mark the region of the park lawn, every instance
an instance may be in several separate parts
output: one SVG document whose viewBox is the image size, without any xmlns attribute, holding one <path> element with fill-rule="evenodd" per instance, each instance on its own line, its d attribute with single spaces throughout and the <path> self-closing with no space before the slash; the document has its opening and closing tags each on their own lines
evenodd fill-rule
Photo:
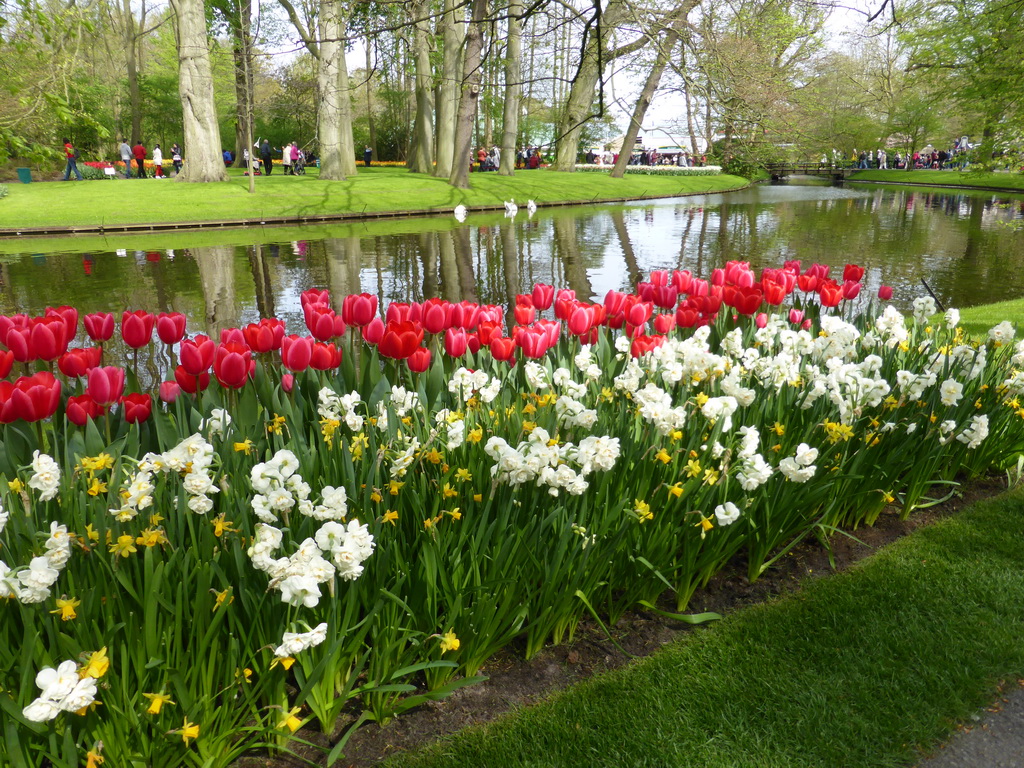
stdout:
<svg viewBox="0 0 1024 768">
<path fill-rule="evenodd" d="M 169 180 L 115 180 L 10 184 L 8 197 L 0 199 L 0 228 L 113 226 L 127 224 L 194 222 L 407 211 L 451 211 L 456 205 L 501 207 L 505 200 L 515 199 L 522 206 L 531 198 L 539 204 L 671 196 L 725 191 L 746 186 L 748 180 L 730 175 L 683 177 L 628 176 L 617 180 L 603 174 L 562 173 L 546 170 L 520 171 L 510 178 L 493 173 L 471 174 L 469 190 L 454 189 L 445 180 L 396 168 L 361 168 L 358 174 L 340 182 L 321 181 L 313 168 L 304 176 L 273 175 L 257 177 L 255 194 L 248 194 L 248 179 L 235 169 L 226 183 L 186 184 Z"/>
<path fill-rule="evenodd" d="M 910 183 L 943 186 L 955 185 L 972 187 L 1017 190 L 1024 191 L 1024 174 L 1012 172 L 959 171 L 919 170 L 910 171 L 892 170 L 868 170 L 855 172 L 849 177 L 849 181 L 881 181 L 895 183 Z"/>
<path fill-rule="evenodd" d="M 1021 331 L 1024 327 L 1024 298 L 981 305 L 960 310 L 961 314 L 960 325 L 964 327 L 965 331 L 974 337 L 983 339 L 987 337 L 988 330 L 1003 321 L 1007 320 L 1016 325 L 1018 330 L 1017 337 L 1021 338 Z"/>
<path fill-rule="evenodd" d="M 1019 639 L 1024 613 L 1024 550 L 1018 545 L 1024 535 L 1024 492 L 1019 490 L 973 507 L 902 539 L 846 572 L 808 582 L 802 591 L 772 603 L 747 608 L 683 638 L 654 655 L 581 684 L 484 727 L 471 728 L 416 753 L 395 755 L 384 764 L 393 768 L 520 768 L 679 766 L 774 768 L 877 768 L 912 765 L 921 749 L 948 735 L 956 723 L 990 702 L 999 682 L 1024 675 L 1024 646 Z"/>
</svg>

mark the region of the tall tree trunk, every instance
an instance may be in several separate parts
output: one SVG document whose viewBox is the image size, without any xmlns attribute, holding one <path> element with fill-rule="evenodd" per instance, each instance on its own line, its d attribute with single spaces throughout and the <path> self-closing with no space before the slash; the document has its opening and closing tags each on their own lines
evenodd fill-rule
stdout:
<svg viewBox="0 0 1024 768">
<path fill-rule="evenodd" d="M 320 33 L 318 77 L 318 89 L 320 100 L 318 115 L 318 128 L 320 151 L 320 178 L 328 180 L 342 180 L 356 172 L 354 146 L 351 124 L 351 102 L 346 62 L 344 52 L 344 41 L 346 26 L 341 0 L 323 0 L 320 9 Z"/>
<path fill-rule="evenodd" d="M 455 121 L 459 97 L 459 71 L 461 58 L 463 37 L 463 27 L 458 22 L 455 0 L 444 0 L 444 13 L 442 19 L 442 36 L 443 44 L 441 81 L 436 108 L 436 124 L 435 128 L 437 149 L 434 175 L 440 178 L 450 177 L 453 168 Z"/>
<path fill-rule="evenodd" d="M 182 102 L 184 131 L 183 148 L 186 161 L 182 171 L 174 178 L 179 181 L 198 182 L 225 181 L 227 177 L 223 162 L 208 46 L 208 34 L 203 0 L 171 0 L 171 6 L 176 15 L 178 36 L 179 80 L 179 94 Z"/>
<path fill-rule="evenodd" d="M 367 37 L 365 44 L 366 66 L 366 80 L 365 84 L 367 99 L 367 114 L 369 138 L 369 145 L 371 149 L 371 157 L 378 160 L 376 128 L 373 112 L 373 107 L 371 75 L 373 69 L 372 48 L 373 43 L 371 38 Z"/>
<path fill-rule="evenodd" d="M 461 95 L 455 131 L 453 166 L 449 179 L 450 184 L 459 188 L 469 188 L 469 164 L 471 160 L 471 146 L 474 124 L 474 116 L 479 99 L 481 79 L 481 66 L 483 42 L 483 22 L 487 14 L 488 0 L 472 0 L 472 17 L 467 31 Z"/>
<path fill-rule="evenodd" d="M 252 148 L 247 140 L 253 125 L 253 99 L 251 79 L 252 67 L 251 42 L 250 37 L 252 4 L 251 0 L 240 0 L 237 7 L 238 17 L 232 20 L 231 26 L 236 102 L 235 145 L 235 160 L 232 167 L 240 168 L 245 164 L 243 149 L 249 149 L 252 153 Z"/>
<path fill-rule="evenodd" d="M 660 46 L 654 63 L 635 106 L 614 167 L 610 174 L 611 178 L 623 178 L 633 148 L 647 110 L 657 89 L 670 56 L 679 41 L 681 22 L 677 21 L 666 33 L 664 39 L 660 41 Z"/>
<path fill-rule="evenodd" d="M 129 92 L 131 123 L 131 141 L 133 145 L 138 143 L 141 139 L 141 99 L 136 58 L 137 36 L 135 19 L 133 15 L 129 0 L 123 0 L 123 12 L 125 28 L 125 44 L 127 51 L 127 71 Z"/>
<path fill-rule="evenodd" d="M 413 150 L 406 164 L 410 171 L 427 174 L 433 173 L 433 121 L 432 76 L 430 61 L 428 18 L 430 11 L 430 0 L 421 0 L 412 6 L 414 25 L 413 49 L 415 73 L 415 91 L 416 109 L 414 125 Z"/>
<path fill-rule="evenodd" d="M 522 98 L 521 24 L 521 16 L 523 12 L 523 0 L 511 0 L 508 13 L 507 43 L 505 65 L 505 94 L 499 174 L 512 176 L 515 168 L 519 118 Z"/>
</svg>

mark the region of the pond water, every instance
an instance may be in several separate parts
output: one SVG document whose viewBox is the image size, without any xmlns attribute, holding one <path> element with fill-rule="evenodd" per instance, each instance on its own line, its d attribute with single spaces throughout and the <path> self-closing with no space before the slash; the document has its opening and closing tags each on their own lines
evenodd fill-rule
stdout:
<svg viewBox="0 0 1024 768">
<path fill-rule="evenodd" d="M 865 297 L 874 295 L 882 282 L 895 287 L 894 301 L 903 308 L 924 291 L 922 277 L 945 305 L 958 307 L 1024 296 L 1024 196 L 865 185 L 792 184 L 758 186 L 742 192 L 614 205 L 542 209 L 529 219 L 523 207 L 512 221 L 494 213 L 472 215 L 462 226 L 450 217 L 283 229 L 270 228 L 79 239 L 0 241 L 0 314 L 41 313 L 47 305 L 72 304 L 84 312 L 130 309 L 184 312 L 191 330 L 211 332 L 274 315 L 286 320 L 290 333 L 303 330 L 298 293 L 309 287 L 328 287 L 334 297 L 362 291 L 380 294 L 384 302 L 420 300 L 431 297 L 508 304 L 538 281 L 575 289 L 579 297 L 601 299 L 609 289 L 628 290 L 653 269 L 687 269 L 704 276 L 728 259 L 747 260 L 755 267 L 779 266 L 787 259 L 827 263 L 840 270 L 849 261 L 867 267 Z"/>
</svg>

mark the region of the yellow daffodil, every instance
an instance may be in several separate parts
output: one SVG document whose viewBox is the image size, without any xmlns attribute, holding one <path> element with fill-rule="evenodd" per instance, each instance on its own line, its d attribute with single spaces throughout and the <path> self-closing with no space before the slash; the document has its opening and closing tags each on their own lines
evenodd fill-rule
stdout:
<svg viewBox="0 0 1024 768">
<path fill-rule="evenodd" d="M 603 387 L 601 391 L 600 397 L 607 402 L 613 402 L 615 395 L 614 390 L 608 387 Z"/>
<path fill-rule="evenodd" d="M 25 487 L 24 483 L 18 478 L 8 481 L 8 486 L 11 491 L 16 494 L 20 494 Z"/>
<path fill-rule="evenodd" d="M 466 468 L 460 468 L 456 470 L 455 476 L 458 481 L 463 482 L 472 481 L 472 475 Z"/>
<path fill-rule="evenodd" d="M 234 598 L 231 594 L 231 588 L 229 587 L 222 591 L 218 592 L 211 590 L 215 595 L 215 603 L 211 611 L 215 611 L 224 604 L 231 604 Z"/>
<path fill-rule="evenodd" d="M 66 621 L 74 619 L 77 615 L 75 609 L 80 605 L 80 601 L 76 598 L 70 598 L 64 597 L 56 599 L 56 609 L 49 612 L 52 614 L 59 614 L 62 621 Z"/>
<path fill-rule="evenodd" d="M 474 444 L 479 443 L 482 439 L 483 435 L 483 431 L 481 427 L 476 427 L 469 432 L 467 436 L 467 442 Z"/>
<path fill-rule="evenodd" d="M 695 524 L 695 527 L 700 527 L 702 530 L 702 539 L 704 533 L 711 530 L 714 526 L 711 518 L 702 516 L 700 522 Z"/>
<path fill-rule="evenodd" d="M 443 635 L 441 637 L 440 649 L 442 653 L 446 653 L 450 651 L 455 651 L 459 650 L 461 644 L 452 628 Z"/>
<path fill-rule="evenodd" d="M 370 500 L 375 503 L 379 503 L 382 501 L 382 497 L 380 493 L 376 489 L 370 493 Z"/>
<path fill-rule="evenodd" d="M 83 665 L 79 670 L 79 676 L 81 680 L 89 677 L 97 679 L 103 677 L 109 669 L 110 663 L 107 653 L 107 649 L 104 645 L 101 649 L 90 654 Z"/>
<path fill-rule="evenodd" d="M 241 682 L 247 683 L 251 683 L 251 679 L 254 671 L 250 668 L 244 668 L 236 670 L 236 679 Z"/>
<path fill-rule="evenodd" d="M 658 452 L 655 456 L 655 459 L 665 464 L 669 463 L 671 460 L 670 454 L 662 448 Z"/>
<path fill-rule="evenodd" d="M 697 394 L 696 399 L 698 406 L 702 407 L 709 401 L 709 396 L 705 393 L 702 392 Z"/>
<path fill-rule="evenodd" d="M 779 422 L 776 421 L 773 426 L 773 430 L 777 436 L 783 436 L 785 433 L 785 426 Z"/>
<path fill-rule="evenodd" d="M 650 508 L 650 505 L 643 500 L 635 499 L 634 502 L 634 511 L 638 518 L 640 523 L 653 519 L 653 513 Z"/>
<path fill-rule="evenodd" d="M 853 437 L 853 430 L 851 426 L 836 422 L 832 422 L 825 420 L 823 424 L 827 437 L 832 444 L 848 441 Z"/>
<path fill-rule="evenodd" d="M 676 498 L 680 498 L 684 493 L 683 484 L 681 481 L 667 487 L 668 493 Z"/>
<path fill-rule="evenodd" d="M 454 520 L 461 520 L 462 514 L 459 507 L 457 507 L 451 510 L 446 510 L 446 513 L 450 515 Z"/>
<path fill-rule="evenodd" d="M 144 697 L 150 700 L 150 704 L 146 712 L 154 715 L 159 714 L 163 705 L 168 704 L 174 705 L 176 703 L 171 700 L 169 695 L 162 693 L 142 693 Z"/>
<path fill-rule="evenodd" d="M 391 480 L 388 487 L 390 495 L 397 496 L 401 488 L 404 486 L 405 482 Z"/>
<path fill-rule="evenodd" d="M 294 657 L 289 656 L 285 657 L 275 657 L 270 664 L 271 670 L 279 664 L 286 670 L 289 670 L 291 666 L 295 663 Z"/>
<path fill-rule="evenodd" d="M 431 463 L 436 465 L 440 463 L 443 459 L 443 455 L 437 450 L 432 448 L 424 454 L 424 458 Z"/>
<path fill-rule="evenodd" d="M 247 438 L 241 442 L 233 442 L 233 448 L 235 452 L 243 452 L 247 455 L 250 455 L 253 448 L 253 443 L 251 439 Z"/>
<path fill-rule="evenodd" d="M 700 463 L 696 459 L 692 459 L 687 462 L 685 470 L 688 476 L 692 478 L 700 476 L 702 469 Z"/>
<path fill-rule="evenodd" d="M 275 413 L 273 417 L 266 427 L 268 433 L 278 435 L 282 434 L 283 427 L 286 421 L 285 417 L 279 415 Z"/>
<path fill-rule="evenodd" d="M 220 537 L 227 532 L 235 532 L 232 522 L 225 519 L 227 513 L 222 513 L 212 520 L 215 537 Z"/>
<path fill-rule="evenodd" d="M 472 410 L 478 407 L 480 402 L 477 396 L 475 394 L 467 399 L 466 403 L 467 409 Z"/>
<path fill-rule="evenodd" d="M 180 731 L 184 743 L 186 747 L 188 746 L 190 739 L 195 739 L 199 737 L 200 727 L 198 724 L 190 723 L 186 717 L 184 720 L 182 729 Z"/>
<path fill-rule="evenodd" d="M 86 768 L 99 768 L 106 760 L 99 753 L 89 750 L 86 755 L 87 762 L 86 763 Z M 98 751 L 101 747 L 97 747 Z"/>
<path fill-rule="evenodd" d="M 135 539 L 130 535 L 119 535 L 117 543 L 110 545 L 110 552 L 117 555 L 127 558 L 130 554 L 136 552 Z"/>
<path fill-rule="evenodd" d="M 383 517 L 383 522 L 390 522 L 394 527 L 399 517 L 397 512 L 393 510 L 387 510 Z"/>
<path fill-rule="evenodd" d="M 423 521 L 424 529 L 427 531 L 431 531 L 435 529 L 437 523 L 441 521 L 442 517 L 440 514 L 436 517 L 432 518 L 428 518 Z"/>
<path fill-rule="evenodd" d="M 85 538 L 89 541 L 94 542 L 99 542 L 99 532 L 95 530 L 91 524 L 86 524 L 86 534 Z"/>
<path fill-rule="evenodd" d="M 323 436 L 325 444 L 329 447 L 333 448 L 334 434 L 340 426 L 340 420 L 328 418 L 322 418 L 320 422 L 321 426 L 321 432 Z"/>
<path fill-rule="evenodd" d="M 707 468 L 704 473 L 704 482 L 709 485 L 715 485 L 719 479 L 720 475 L 719 471 L 712 468 Z"/>
<path fill-rule="evenodd" d="M 458 491 L 453 488 L 447 483 L 445 483 L 442 490 L 443 498 L 449 498 L 454 497 L 458 495 Z"/>
<path fill-rule="evenodd" d="M 97 478 L 93 478 L 87 491 L 88 495 L 95 497 L 107 493 L 108 487 L 106 483 L 101 481 Z"/>
<path fill-rule="evenodd" d="M 531 403 L 528 403 L 523 406 L 522 411 L 523 415 L 530 415 L 535 414 L 537 410 L 536 406 Z"/>
<path fill-rule="evenodd" d="M 401 422 L 404 426 L 408 427 L 412 425 L 412 419 L 410 416 L 406 416 L 401 418 Z"/>
<path fill-rule="evenodd" d="M 473 497 L 474 502 L 478 502 L 476 503 L 482 502 L 483 498 L 483 494 L 474 494 Z"/>
<path fill-rule="evenodd" d="M 167 539 L 164 531 L 160 528 L 147 528 L 140 532 L 140 535 L 135 540 L 136 545 L 145 546 L 149 548 L 167 543 Z"/>
<path fill-rule="evenodd" d="M 279 728 L 288 728 L 289 731 L 293 733 L 299 729 L 302 725 L 302 720 L 298 717 L 298 713 L 301 711 L 301 707 L 294 707 L 283 715 L 277 726 Z"/>
<path fill-rule="evenodd" d="M 531 421 L 524 421 L 522 425 L 523 431 L 528 433 L 532 433 L 536 428 L 536 423 Z"/>
<path fill-rule="evenodd" d="M 669 434 L 671 441 L 675 442 L 679 441 L 683 436 L 683 432 L 680 430 L 672 430 Z"/>
<path fill-rule="evenodd" d="M 156 527 L 160 525 L 165 518 L 158 513 L 153 513 L 150 517 L 150 526 Z"/>
<path fill-rule="evenodd" d="M 881 491 L 884 504 L 890 504 L 895 501 L 895 497 L 889 492 L 885 491 Z"/>
</svg>

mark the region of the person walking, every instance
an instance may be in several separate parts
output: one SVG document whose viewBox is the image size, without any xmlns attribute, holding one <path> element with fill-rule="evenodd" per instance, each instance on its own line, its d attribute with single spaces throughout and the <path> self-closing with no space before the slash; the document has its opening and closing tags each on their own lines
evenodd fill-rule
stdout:
<svg viewBox="0 0 1024 768">
<path fill-rule="evenodd" d="M 175 171 L 175 175 L 180 174 L 182 167 L 182 155 L 180 146 L 176 143 L 173 143 L 171 150 L 171 158 Z"/>
<path fill-rule="evenodd" d="M 66 166 L 63 181 L 68 181 L 73 171 L 78 181 L 83 180 L 83 176 L 77 167 L 78 152 L 67 137 L 63 141 L 66 158 Z"/>
<path fill-rule="evenodd" d="M 260 154 L 262 162 L 264 174 L 268 176 L 271 175 L 272 169 L 271 145 L 267 139 L 264 138 L 260 146 Z"/>
<path fill-rule="evenodd" d="M 372 161 L 372 148 L 368 145 L 366 145 L 363 154 L 363 158 L 365 167 L 371 167 Z"/>
<path fill-rule="evenodd" d="M 131 149 L 137 166 L 137 178 L 146 178 L 145 167 L 146 150 L 140 138 L 136 145 Z"/>
<path fill-rule="evenodd" d="M 887 154 L 884 148 L 878 148 L 877 153 L 878 169 L 888 169 L 887 162 Z"/>
<path fill-rule="evenodd" d="M 292 175 L 291 147 L 289 143 L 283 144 L 282 153 L 282 163 L 285 175 Z"/>
<path fill-rule="evenodd" d="M 132 178 L 131 167 L 132 154 L 130 145 L 122 138 L 119 148 L 119 154 L 121 159 L 124 164 L 124 170 L 125 178 Z"/>
<path fill-rule="evenodd" d="M 152 155 L 152 159 L 154 174 L 154 178 L 164 178 L 162 169 L 163 161 L 163 155 L 159 143 L 156 143 Z"/>
<path fill-rule="evenodd" d="M 289 148 L 292 170 L 292 175 L 297 175 L 298 171 L 299 150 L 298 147 L 297 142 L 292 142 Z"/>
</svg>

